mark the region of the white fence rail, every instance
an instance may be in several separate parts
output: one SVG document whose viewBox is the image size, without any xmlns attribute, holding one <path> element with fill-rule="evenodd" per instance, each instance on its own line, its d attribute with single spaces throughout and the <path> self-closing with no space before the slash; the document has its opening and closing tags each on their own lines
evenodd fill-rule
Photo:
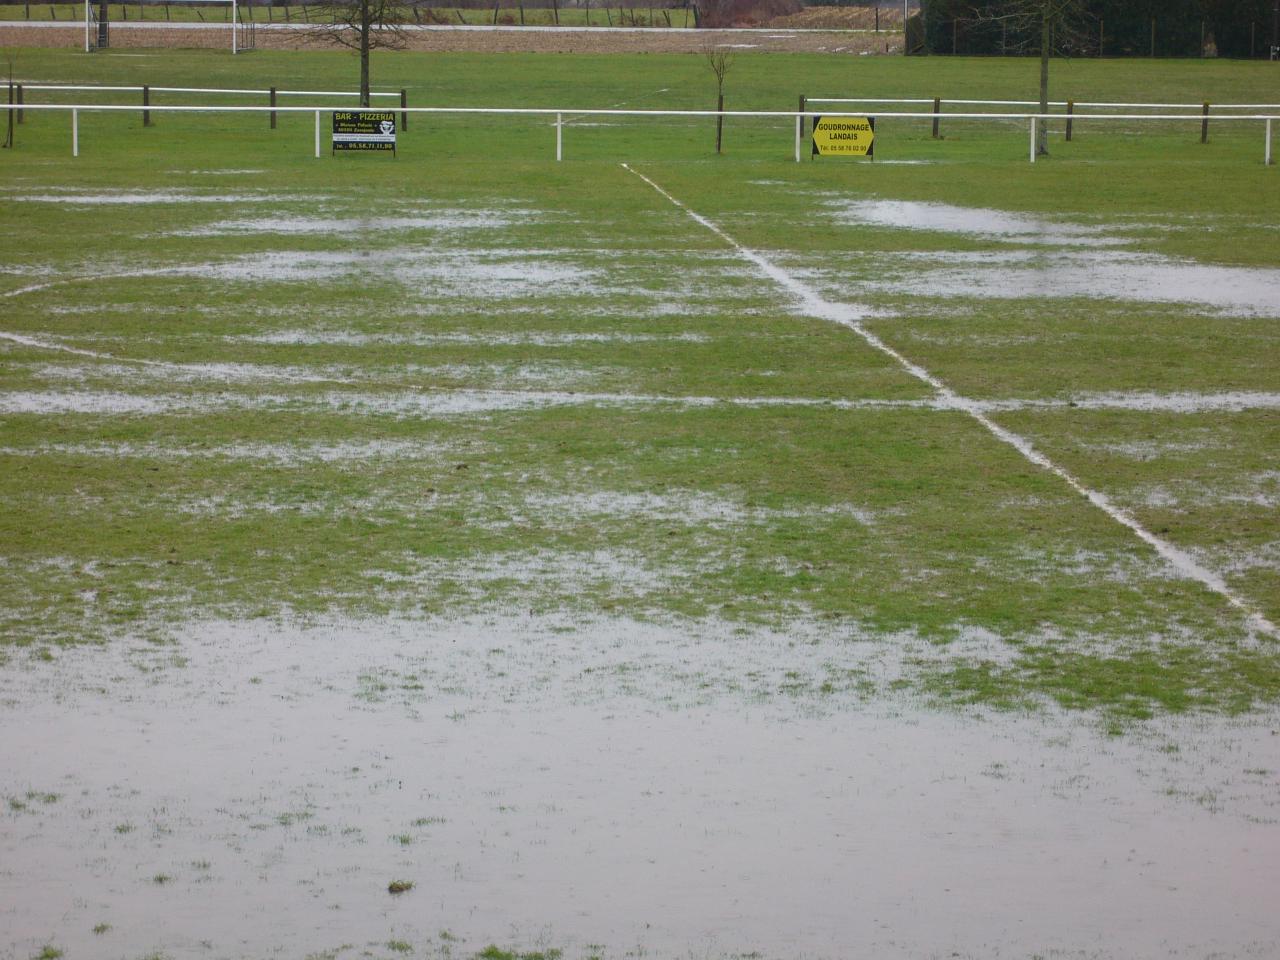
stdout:
<svg viewBox="0 0 1280 960">
<path fill-rule="evenodd" d="M 129 85 L 125 86 L 103 85 L 39 84 L 24 83 L 15 85 L 26 91 L 127 92 L 141 92 L 199 94 L 224 95 L 249 95 L 268 96 L 274 93 L 279 96 L 318 96 L 331 97 L 360 96 L 359 91 L 335 91 L 229 88 L 176 87 L 152 85 Z M 383 92 L 371 91 L 370 97 L 399 97 L 401 92 Z"/>
<path fill-rule="evenodd" d="M 806 103 L 863 104 L 947 104 L 995 106 L 1039 106 L 1039 101 L 1019 100 L 994 100 L 938 98 L 918 99 L 884 98 L 833 98 L 805 97 Z M 1188 103 L 1117 102 L 1064 101 L 1052 100 L 1047 102 L 1050 107 L 1066 107 L 1071 106 L 1095 109 L 1188 109 L 1201 110 L 1206 102 Z M 1215 110 L 1227 110 L 1280 111 L 1280 103 L 1248 104 L 1226 103 L 1212 103 Z"/>
<path fill-rule="evenodd" d="M 564 116 L 626 116 L 652 118 L 785 118 L 794 120 L 794 155 L 796 163 L 801 161 L 802 131 L 806 120 L 818 117 L 857 117 L 863 114 L 844 111 L 749 111 L 533 108 L 405 107 L 398 112 L 425 115 L 492 115 L 554 117 L 556 161 L 563 160 Z M 1030 162 L 1036 162 L 1038 123 L 1065 119 L 1062 114 L 969 112 L 965 113 L 880 112 L 875 115 L 878 120 L 892 119 L 915 120 L 945 117 L 954 120 L 1014 121 L 1028 123 L 1030 130 Z M 152 105 L 150 111 L 177 113 L 264 113 L 269 112 L 313 114 L 315 127 L 315 157 L 321 157 L 321 116 L 326 112 L 350 110 L 350 106 L 280 106 Z M 79 156 L 79 112 L 137 112 L 138 106 L 95 104 L 25 104 L 24 110 L 69 111 L 71 115 L 73 156 Z M 1203 116 L 1188 114 L 1077 114 L 1072 119 L 1090 122 L 1123 121 L 1203 121 Z M 1264 163 L 1272 165 L 1272 136 L 1274 121 L 1280 120 L 1280 110 L 1273 114 L 1226 115 L 1217 118 L 1217 122 L 1249 122 L 1264 124 Z"/>
</svg>

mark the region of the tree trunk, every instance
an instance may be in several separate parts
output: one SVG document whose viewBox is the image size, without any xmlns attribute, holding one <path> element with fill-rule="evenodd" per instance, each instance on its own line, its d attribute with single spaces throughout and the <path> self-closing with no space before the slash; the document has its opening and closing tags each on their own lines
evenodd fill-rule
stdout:
<svg viewBox="0 0 1280 960">
<path fill-rule="evenodd" d="M 717 114 L 716 127 L 716 152 L 719 156 L 722 151 L 722 139 L 723 119 L 724 99 L 722 91 L 718 96 L 717 110 L 721 112 Z"/>
<path fill-rule="evenodd" d="M 1040 65 L 1039 97 L 1040 101 L 1039 109 L 1041 114 L 1048 114 L 1049 64 L 1051 52 L 1051 35 L 1049 14 L 1047 10 L 1042 13 L 1041 36 Z M 1047 135 L 1048 121 L 1042 120 L 1038 125 L 1036 153 L 1040 156 L 1048 156 Z"/>
<path fill-rule="evenodd" d="M 368 0 L 362 0 L 360 14 L 360 60 L 361 64 L 360 83 L 360 105 L 367 109 L 370 105 L 370 94 L 369 71 L 371 14 Z"/>
</svg>

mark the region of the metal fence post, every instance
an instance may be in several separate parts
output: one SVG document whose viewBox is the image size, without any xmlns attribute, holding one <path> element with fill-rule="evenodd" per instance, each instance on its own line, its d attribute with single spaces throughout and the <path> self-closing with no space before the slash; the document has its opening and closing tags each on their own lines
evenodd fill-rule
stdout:
<svg viewBox="0 0 1280 960">
<path fill-rule="evenodd" d="M 1037 118 L 1033 115 L 1030 119 L 1030 162 L 1034 164 L 1036 162 L 1037 144 Z"/>
<path fill-rule="evenodd" d="M 1272 119 L 1268 118 L 1265 122 L 1265 140 L 1264 161 L 1265 165 L 1272 165 Z"/>
<path fill-rule="evenodd" d="M 794 153 L 795 162 L 801 163 L 801 144 L 803 137 L 804 118 L 802 113 L 797 113 L 795 124 Z"/>
<path fill-rule="evenodd" d="M 78 140 L 78 110 L 73 108 L 72 113 L 72 137 L 73 157 L 78 157 L 79 153 Z"/>
<path fill-rule="evenodd" d="M 561 113 L 557 113 L 555 125 L 556 127 L 556 161 L 559 162 L 562 160 L 562 134 L 563 126 Z"/>
<path fill-rule="evenodd" d="M 321 156 L 320 146 L 321 112 L 316 110 L 314 116 L 315 123 L 314 130 L 314 144 L 315 156 L 318 160 Z"/>
</svg>

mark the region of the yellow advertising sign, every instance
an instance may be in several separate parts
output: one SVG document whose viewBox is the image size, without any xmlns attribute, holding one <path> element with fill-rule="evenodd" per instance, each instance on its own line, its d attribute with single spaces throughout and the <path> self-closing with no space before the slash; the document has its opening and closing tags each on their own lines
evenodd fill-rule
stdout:
<svg viewBox="0 0 1280 960">
<path fill-rule="evenodd" d="M 819 116 L 814 119 L 812 138 L 812 156 L 873 157 L 875 117 L 823 117 Z"/>
</svg>

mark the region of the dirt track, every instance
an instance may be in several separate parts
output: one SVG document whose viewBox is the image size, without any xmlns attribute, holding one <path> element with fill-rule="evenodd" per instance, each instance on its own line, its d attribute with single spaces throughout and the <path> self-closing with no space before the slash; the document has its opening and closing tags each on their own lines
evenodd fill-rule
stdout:
<svg viewBox="0 0 1280 960">
<path fill-rule="evenodd" d="M 801 52 L 857 55 L 901 52 L 901 34 L 888 32 L 874 33 L 829 31 L 761 30 L 687 30 L 647 29 L 635 30 L 552 28 L 435 28 L 413 31 L 409 36 L 408 49 L 445 52 L 615 53 L 701 53 L 709 43 L 754 52 Z M 229 44 L 226 27 L 209 29 L 141 28 L 122 23 L 111 26 L 112 47 L 221 48 Z M 0 46 L 81 48 L 85 39 L 83 24 L 39 27 L 25 24 L 0 25 Z M 258 49 L 301 49 L 323 47 L 328 45 L 299 30 L 259 25 L 255 36 Z"/>
</svg>

